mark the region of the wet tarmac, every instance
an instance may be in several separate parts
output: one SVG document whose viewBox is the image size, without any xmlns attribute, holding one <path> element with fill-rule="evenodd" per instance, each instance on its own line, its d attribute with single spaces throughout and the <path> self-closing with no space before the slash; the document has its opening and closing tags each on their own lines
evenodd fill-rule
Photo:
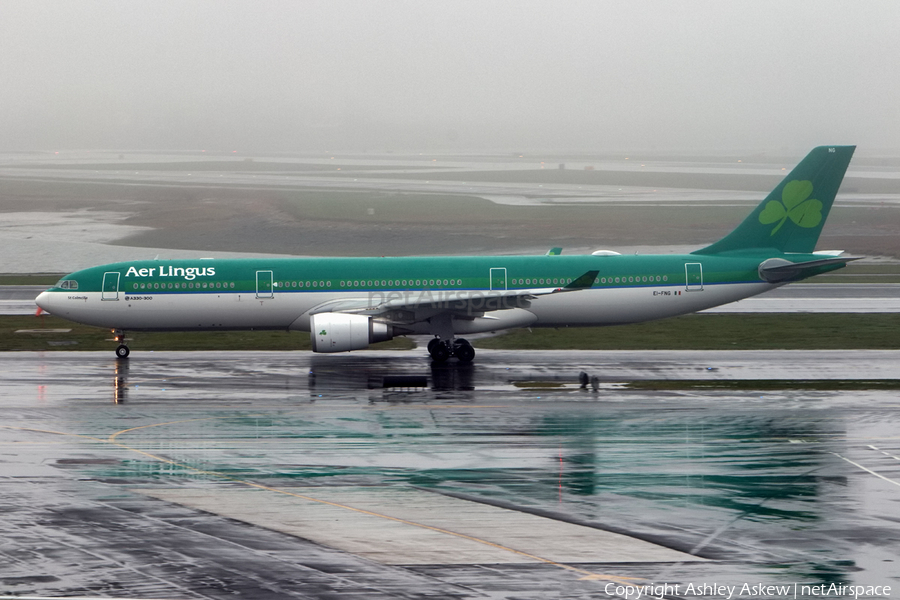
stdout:
<svg viewBox="0 0 900 600">
<path fill-rule="evenodd" d="M 6 353 L 0 356 L 0 595 L 132 598 L 625 598 L 626 586 L 667 585 L 666 597 L 698 597 L 701 585 L 725 586 L 705 596 L 751 598 L 795 597 L 816 597 L 807 585 L 891 586 L 895 596 L 900 586 L 900 519 L 900 402 L 895 391 L 634 391 L 618 384 L 631 379 L 897 379 L 900 352 L 480 352 L 476 364 L 432 366 L 419 352 L 364 352 L 326 357 L 300 352 L 136 352 L 125 362 L 108 353 Z M 579 388 L 580 372 L 599 377 L 599 390 Z M 786 586 L 783 593 L 752 588 L 761 585 Z M 886 597 L 874 588 L 860 597 Z"/>
</svg>

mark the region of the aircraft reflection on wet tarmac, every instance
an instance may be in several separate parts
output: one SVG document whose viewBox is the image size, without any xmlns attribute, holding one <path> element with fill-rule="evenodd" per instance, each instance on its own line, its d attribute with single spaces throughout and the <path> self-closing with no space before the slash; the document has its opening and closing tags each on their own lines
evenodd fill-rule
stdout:
<svg viewBox="0 0 900 600">
<path fill-rule="evenodd" d="M 321 392 L 343 392 L 363 390 L 383 390 L 383 399 L 411 399 L 410 392 L 432 391 L 436 392 L 455 391 L 475 391 L 476 364 L 470 363 L 432 363 L 416 369 L 397 370 L 392 367 L 390 358 L 372 360 L 364 357 L 353 356 L 338 364 L 330 359 L 312 355 L 306 385 L 312 397 L 316 397 Z M 113 402 L 118 404 L 128 401 L 130 360 L 116 360 L 113 364 Z M 294 389 L 304 387 L 300 378 L 291 378 L 290 385 Z"/>
<path fill-rule="evenodd" d="M 605 387 L 582 390 L 577 377 L 583 371 L 609 381 L 636 372 L 658 376 L 719 378 L 750 365 L 767 373 L 787 356 L 776 353 L 546 353 L 543 361 L 516 353 L 488 352 L 478 365 L 432 367 L 422 356 L 408 352 L 375 352 L 333 357 L 294 353 L 172 353 L 140 353 L 123 362 L 98 353 L 12 353 L 0 356 L 0 410 L 4 517 L 0 522 L 0 583 L 17 594 L 86 595 L 103 591 L 145 597 L 279 597 L 356 592 L 371 597 L 411 597 L 497 598 L 598 597 L 608 581 L 754 583 L 899 584 L 895 567 L 900 531 L 894 511 L 900 492 L 900 447 L 897 396 L 890 392 L 646 392 Z M 791 368 L 809 377 L 848 370 L 873 379 L 895 370 L 899 353 L 860 353 L 836 368 L 829 353 L 791 353 Z M 593 536 L 618 532 L 647 547 L 631 554 L 622 541 L 606 552 Z M 483 552 L 463 546 L 460 540 L 482 544 Z M 678 553 L 644 561 L 654 552 Z"/>
<path fill-rule="evenodd" d="M 428 389 L 435 391 L 473 391 L 475 387 L 475 374 L 477 366 L 473 363 L 460 363 L 453 361 L 442 363 L 431 363 L 424 361 L 419 365 L 397 369 L 390 357 L 374 360 L 363 355 L 349 355 L 338 361 L 328 360 L 333 357 L 311 355 L 308 382 L 310 392 L 325 391 L 343 391 L 365 389 L 369 390 L 382 389 L 387 393 Z"/>
</svg>

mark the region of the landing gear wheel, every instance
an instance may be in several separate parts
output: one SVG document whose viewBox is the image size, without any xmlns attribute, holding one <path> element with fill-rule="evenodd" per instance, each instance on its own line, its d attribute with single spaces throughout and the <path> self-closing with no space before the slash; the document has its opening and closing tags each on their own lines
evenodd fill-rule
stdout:
<svg viewBox="0 0 900 600">
<path fill-rule="evenodd" d="M 130 349 L 124 344 L 120 344 L 115 351 L 117 358 L 121 358 L 123 359 L 128 357 L 130 353 Z"/>
<path fill-rule="evenodd" d="M 440 338 L 435 337 L 430 340 L 429 341 L 427 345 L 427 351 L 431 354 L 433 350 L 434 347 L 441 342 Z"/>
<path fill-rule="evenodd" d="M 475 350 L 467 340 L 457 340 L 454 346 L 454 351 L 453 353 L 460 362 L 465 363 L 471 362 L 475 356 Z"/>
<path fill-rule="evenodd" d="M 445 362 L 451 357 L 451 352 L 449 348 L 446 343 L 439 342 L 430 349 L 430 353 L 431 357 L 434 362 Z"/>
</svg>

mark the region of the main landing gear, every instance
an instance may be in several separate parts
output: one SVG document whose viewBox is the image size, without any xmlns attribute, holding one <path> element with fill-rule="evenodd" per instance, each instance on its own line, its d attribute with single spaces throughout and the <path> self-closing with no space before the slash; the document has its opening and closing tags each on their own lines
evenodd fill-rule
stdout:
<svg viewBox="0 0 900 600">
<path fill-rule="evenodd" d="M 115 341 L 119 343 L 115 351 L 117 358 L 123 359 L 128 357 L 130 353 L 130 349 L 128 347 L 125 343 L 125 336 L 124 331 L 120 330 L 113 330 Z"/>
<path fill-rule="evenodd" d="M 436 337 L 429 341 L 427 348 L 430 355 L 434 362 L 446 362 L 451 356 L 455 356 L 461 363 L 469 363 L 475 358 L 475 351 L 471 344 L 465 339 L 458 339 L 446 340 Z"/>
</svg>

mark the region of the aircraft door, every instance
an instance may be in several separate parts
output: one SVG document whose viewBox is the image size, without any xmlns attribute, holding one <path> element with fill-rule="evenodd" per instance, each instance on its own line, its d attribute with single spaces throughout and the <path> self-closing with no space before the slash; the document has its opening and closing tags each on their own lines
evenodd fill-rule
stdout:
<svg viewBox="0 0 900 600">
<path fill-rule="evenodd" d="M 490 268 L 490 291 L 503 291 L 507 290 L 507 272 L 506 268 Z"/>
<path fill-rule="evenodd" d="M 703 291 L 703 286 L 702 263 L 685 263 L 686 281 L 686 291 Z"/>
<path fill-rule="evenodd" d="M 270 270 L 256 271 L 256 285 L 257 283 L 256 298 L 274 298 L 273 271 Z"/>
<path fill-rule="evenodd" d="M 103 277 L 101 297 L 101 300 L 119 300 L 119 286 L 120 272 L 106 272 Z"/>
</svg>

